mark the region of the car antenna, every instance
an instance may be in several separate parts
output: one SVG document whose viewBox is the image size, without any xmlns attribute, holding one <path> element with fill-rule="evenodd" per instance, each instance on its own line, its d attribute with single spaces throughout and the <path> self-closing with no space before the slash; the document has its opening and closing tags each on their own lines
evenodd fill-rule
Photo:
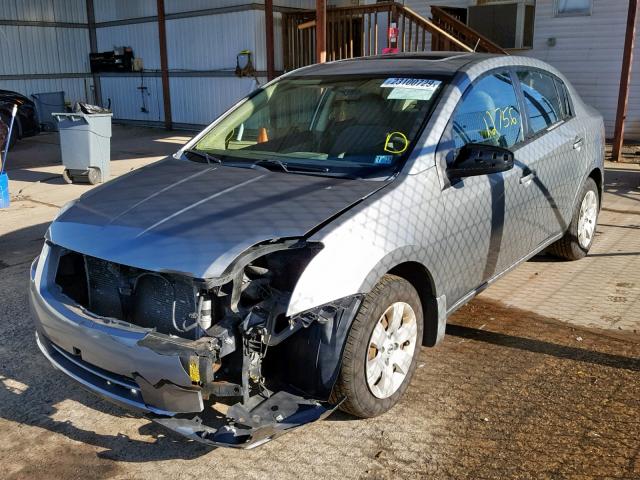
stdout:
<svg viewBox="0 0 640 480">
<path fill-rule="evenodd" d="M 476 52 L 481 40 L 482 39 L 478 38 L 476 43 L 473 49 L 474 54 Z"/>
</svg>

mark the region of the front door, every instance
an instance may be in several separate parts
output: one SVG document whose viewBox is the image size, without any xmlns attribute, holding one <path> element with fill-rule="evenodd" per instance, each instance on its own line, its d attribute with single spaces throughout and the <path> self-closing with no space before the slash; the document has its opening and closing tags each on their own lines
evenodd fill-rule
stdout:
<svg viewBox="0 0 640 480">
<path fill-rule="evenodd" d="M 527 212 L 533 202 L 533 193 L 526 183 L 531 173 L 527 164 L 521 160 L 520 148 L 524 140 L 523 124 L 512 75 L 508 70 L 499 70 L 483 76 L 467 90 L 455 110 L 448 128 L 438 148 L 438 155 L 443 155 L 450 165 L 461 146 L 470 143 L 491 144 L 511 149 L 515 153 L 516 163 L 513 169 L 500 173 L 451 180 L 451 184 L 443 189 L 443 197 L 448 233 L 447 250 L 453 270 L 447 274 L 446 301 L 450 306 L 497 274 L 508 268 L 529 252 L 530 242 L 524 229 Z"/>
</svg>

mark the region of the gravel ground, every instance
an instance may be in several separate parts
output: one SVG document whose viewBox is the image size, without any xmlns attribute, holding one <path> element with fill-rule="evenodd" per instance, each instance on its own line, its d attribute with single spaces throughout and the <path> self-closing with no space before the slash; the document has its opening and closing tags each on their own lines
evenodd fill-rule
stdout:
<svg viewBox="0 0 640 480">
<path fill-rule="evenodd" d="M 634 337 L 576 328 L 488 300 L 477 299 L 452 317 L 445 343 L 434 349 L 422 348 L 420 366 L 404 400 L 387 414 L 371 420 L 356 420 L 340 412 L 252 451 L 207 448 L 176 437 L 144 419 L 130 415 L 80 388 L 48 364 L 35 345 L 32 322 L 25 306 L 28 262 L 1 269 L 0 336 L 0 459 L 6 479 L 57 478 L 201 478 L 214 475 L 220 478 L 497 478 L 640 478 L 640 345 Z"/>
</svg>

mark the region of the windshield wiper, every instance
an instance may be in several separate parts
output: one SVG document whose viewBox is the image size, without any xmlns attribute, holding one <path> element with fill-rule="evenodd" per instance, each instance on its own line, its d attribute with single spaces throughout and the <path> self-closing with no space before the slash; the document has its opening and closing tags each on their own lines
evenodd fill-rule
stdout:
<svg viewBox="0 0 640 480">
<path fill-rule="evenodd" d="M 214 163 L 222 164 L 223 163 L 221 159 L 210 155 L 207 152 L 193 149 L 186 149 L 188 150 L 184 150 L 184 152 L 193 154 L 205 159 L 206 160 L 208 165 L 211 165 L 212 161 Z"/>
<path fill-rule="evenodd" d="M 270 166 L 276 166 L 284 172 L 289 173 L 298 172 L 302 173 L 307 172 L 314 172 L 325 173 L 329 172 L 329 168 L 323 167 L 309 166 L 293 165 L 287 164 L 277 159 L 262 159 L 253 163 L 251 167 L 255 166 L 268 168 Z"/>
</svg>

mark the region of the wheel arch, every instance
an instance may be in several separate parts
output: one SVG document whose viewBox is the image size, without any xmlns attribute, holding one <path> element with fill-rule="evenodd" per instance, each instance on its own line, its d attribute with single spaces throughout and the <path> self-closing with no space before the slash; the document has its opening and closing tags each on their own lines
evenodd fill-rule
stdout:
<svg viewBox="0 0 640 480">
<path fill-rule="evenodd" d="M 429 346 L 435 346 L 438 342 L 438 330 L 440 322 L 440 316 L 433 277 L 427 267 L 421 263 L 416 261 L 407 261 L 399 264 L 390 269 L 386 273 L 398 276 L 409 282 L 416 290 L 420 299 L 423 313 L 424 327 L 423 344 Z"/>
<path fill-rule="evenodd" d="M 601 169 L 596 167 L 589 173 L 588 178 L 592 178 L 596 184 L 598 190 L 599 196 L 599 200 L 600 206 L 602 203 L 602 198 L 604 191 L 604 183 L 603 174 Z"/>
</svg>

